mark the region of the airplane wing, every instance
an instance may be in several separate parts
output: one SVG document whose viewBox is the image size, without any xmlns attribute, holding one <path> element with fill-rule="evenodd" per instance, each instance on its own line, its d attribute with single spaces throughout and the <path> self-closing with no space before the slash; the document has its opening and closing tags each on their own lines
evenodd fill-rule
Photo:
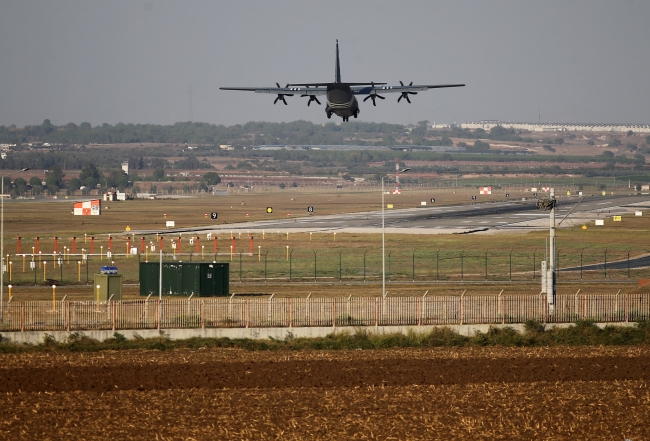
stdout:
<svg viewBox="0 0 650 441">
<path fill-rule="evenodd" d="M 429 85 L 415 85 L 411 82 L 409 85 L 405 85 L 401 82 L 400 86 L 379 85 L 376 83 L 369 86 L 357 86 L 351 88 L 354 94 L 361 95 L 375 94 L 392 93 L 408 93 L 413 94 L 431 89 L 457 87 L 464 87 L 466 84 L 451 84 Z"/>
<path fill-rule="evenodd" d="M 252 91 L 250 92 L 273 94 L 287 96 L 292 96 L 296 94 L 313 96 L 324 95 L 328 92 L 326 87 L 307 87 L 309 86 L 301 87 L 293 86 L 281 87 L 277 87 L 220 87 L 220 90 Z"/>
</svg>

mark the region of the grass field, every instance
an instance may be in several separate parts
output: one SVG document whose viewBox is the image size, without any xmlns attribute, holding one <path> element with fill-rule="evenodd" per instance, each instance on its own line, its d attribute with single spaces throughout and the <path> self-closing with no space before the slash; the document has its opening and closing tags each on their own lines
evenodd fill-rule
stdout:
<svg viewBox="0 0 650 441">
<path fill-rule="evenodd" d="M 14 284 L 14 292 L 25 298 L 47 298 L 52 294 L 46 286 L 58 282 L 60 295 L 81 296 L 93 294 L 84 286 L 103 265 L 114 262 L 128 283 L 138 283 L 138 260 L 158 260 L 147 252 L 139 256 L 125 256 L 128 240 L 131 246 L 140 247 L 142 236 L 127 235 L 124 229 L 164 229 L 165 220 L 175 220 L 177 227 L 199 227 L 215 224 L 204 215 L 213 211 L 219 212 L 218 225 L 252 220 L 306 216 L 308 205 L 315 206 L 317 215 L 379 209 L 380 194 L 377 190 L 307 191 L 297 187 L 280 190 L 189 198 L 142 200 L 104 203 L 102 216 L 72 216 L 70 201 L 12 201 L 5 206 L 5 253 L 9 255 L 11 274 L 4 282 Z M 230 260 L 230 231 L 216 234 L 219 254 L 217 260 L 231 262 L 231 292 L 285 295 L 368 293 L 375 293 L 381 278 L 381 234 L 291 233 L 272 231 L 254 237 L 251 257 L 249 235 L 241 229 L 235 233 L 235 251 Z M 534 231 L 529 233 L 452 235 L 390 234 L 386 236 L 388 292 L 400 293 L 463 291 L 514 289 L 534 293 L 538 287 L 540 263 L 543 259 L 547 231 Z M 629 216 L 619 223 L 608 223 L 605 227 L 581 229 L 579 224 L 558 231 L 558 264 L 562 267 L 608 262 L 644 255 L 650 252 L 650 231 L 648 218 Z M 650 270 L 631 270 L 584 272 L 581 277 L 591 285 L 580 284 L 579 272 L 560 274 L 560 284 L 573 292 L 583 286 L 591 292 L 617 292 L 622 281 L 629 290 L 638 278 L 649 278 Z M 414 207 L 430 197 L 443 204 L 469 202 L 469 190 L 428 188 L 407 190 L 400 196 L 386 195 L 386 201 L 398 208 Z M 187 235 L 183 235 L 180 260 L 213 261 L 214 243 L 201 234 L 198 254 Z M 52 260 L 54 237 L 58 237 L 58 252 L 69 253 L 75 235 L 77 254 L 94 252 L 86 264 L 79 265 L 82 256 L 66 256 L 62 267 Z M 41 256 L 34 256 L 34 269 L 30 269 L 31 256 L 15 256 L 18 244 L 18 234 L 22 253 L 31 253 L 38 237 Z M 171 235 L 162 240 L 167 259 L 172 258 Z M 111 234 L 114 254 L 110 260 L 105 255 Z M 158 243 L 157 235 L 146 235 L 145 244 Z M 126 286 L 126 295 L 136 295 L 138 288 Z M 275 208 L 272 216 L 265 213 L 267 205 Z M 510 285 L 511 281 L 528 282 L 523 285 Z M 492 199 L 503 199 L 503 195 L 493 194 Z M 314 285 L 295 284 L 316 281 Z M 446 286 L 431 282 L 449 282 Z M 464 281 L 478 284 L 465 286 Z"/>
</svg>

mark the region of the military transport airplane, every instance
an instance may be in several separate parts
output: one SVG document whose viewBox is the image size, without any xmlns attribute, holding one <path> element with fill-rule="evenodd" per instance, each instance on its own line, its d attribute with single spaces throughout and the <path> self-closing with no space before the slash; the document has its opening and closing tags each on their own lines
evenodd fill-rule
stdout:
<svg viewBox="0 0 650 441">
<path fill-rule="evenodd" d="M 325 110 L 328 119 L 334 114 L 342 117 L 343 121 L 347 121 L 351 115 L 356 119 L 360 111 L 358 101 L 354 95 L 368 95 L 362 101 L 372 100 L 374 106 L 376 106 L 376 99 L 386 99 L 380 94 L 391 93 L 400 93 L 398 104 L 403 98 L 410 104 L 409 95 L 414 95 L 421 91 L 426 91 L 430 89 L 456 87 L 463 87 L 465 84 L 419 85 L 413 85 L 413 81 L 407 86 L 400 81 L 400 86 L 388 86 L 384 83 L 369 82 L 357 83 L 341 82 L 338 40 L 336 40 L 336 49 L 335 81 L 330 83 L 310 83 L 288 84 L 283 88 L 276 82 L 276 88 L 254 87 L 221 87 L 220 90 L 230 90 L 251 91 L 257 93 L 277 94 L 274 105 L 280 100 L 287 106 L 286 97 L 298 94 L 302 97 L 309 97 L 308 106 L 314 101 L 320 105 L 317 96 L 326 95 L 327 103 Z"/>
</svg>

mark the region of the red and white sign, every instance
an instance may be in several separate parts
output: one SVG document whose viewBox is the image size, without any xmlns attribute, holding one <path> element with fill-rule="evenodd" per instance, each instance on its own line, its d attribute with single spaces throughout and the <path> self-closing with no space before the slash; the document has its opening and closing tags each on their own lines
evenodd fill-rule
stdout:
<svg viewBox="0 0 650 441">
<path fill-rule="evenodd" d="M 544 192 L 548 192 L 550 191 L 550 187 L 542 187 L 541 191 L 542 190 Z"/>
<path fill-rule="evenodd" d="M 101 215 L 101 201 L 98 199 L 95 200 L 91 200 L 82 202 L 78 202 L 74 203 L 73 214 L 76 215 Z"/>
<path fill-rule="evenodd" d="M 488 187 L 481 187 L 479 188 L 481 196 L 482 195 L 490 195 L 492 190 L 492 187 L 490 186 Z"/>
<path fill-rule="evenodd" d="M 399 188 L 395 188 L 397 189 L 394 189 L 392 193 L 395 194 L 401 194 L 401 190 Z"/>
</svg>

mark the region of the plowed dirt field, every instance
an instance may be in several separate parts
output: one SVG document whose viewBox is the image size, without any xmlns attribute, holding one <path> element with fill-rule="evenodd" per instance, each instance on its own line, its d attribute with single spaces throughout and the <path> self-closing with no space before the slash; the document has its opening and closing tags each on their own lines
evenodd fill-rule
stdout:
<svg viewBox="0 0 650 441">
<path fill-rule="evenodd" d="M 0 439 L 87 440 L 91 439 L 186 440 L 245 439 L 486 439 L 623 439 L 639 440 L 650 439 L 650 347 L 614 348 L 460 348 L 354 351 L 254 352 L 229 349 L 207 349 L 168 351 L 124 351 L 76 354 L 61 352 L 0 355 Z"/>
</svg>

